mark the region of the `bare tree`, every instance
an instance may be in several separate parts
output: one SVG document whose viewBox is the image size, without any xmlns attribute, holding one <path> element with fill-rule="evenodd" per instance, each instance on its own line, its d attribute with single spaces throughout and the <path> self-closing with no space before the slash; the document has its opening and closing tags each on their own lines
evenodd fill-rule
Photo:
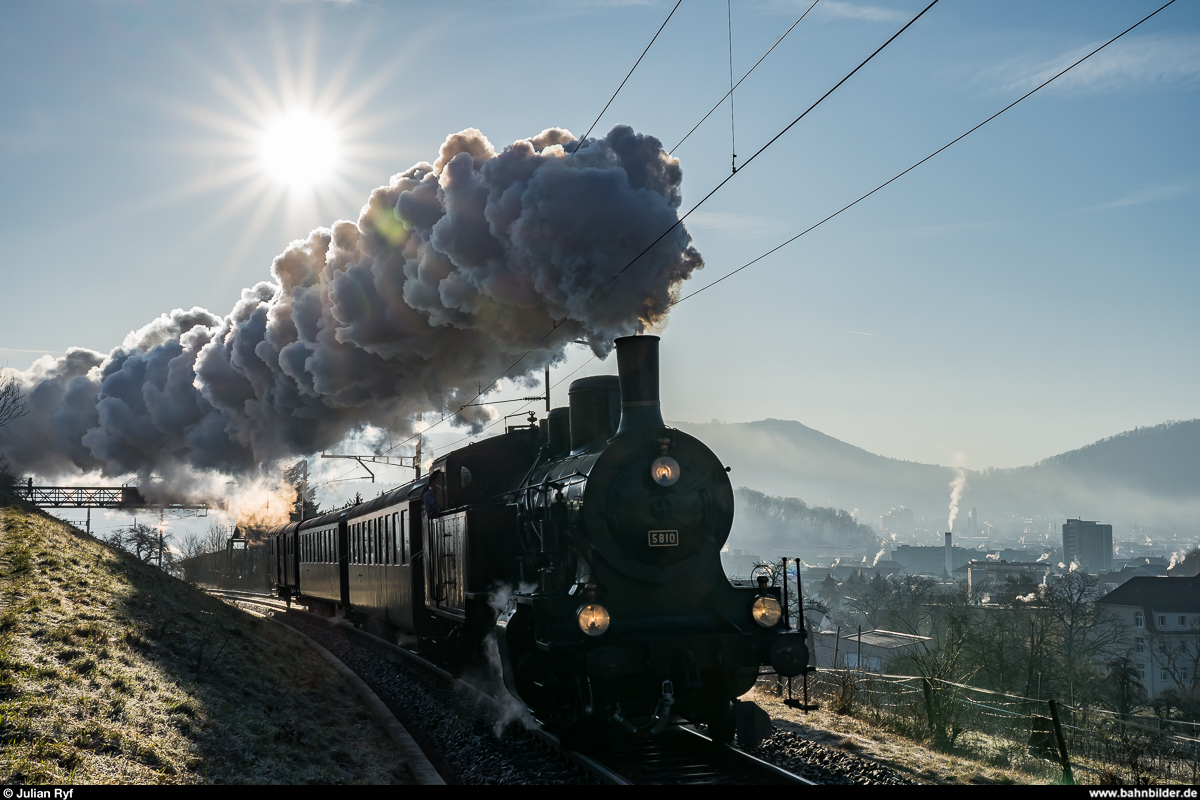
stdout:
<svg viewBox="0 0 1200 800">
<path fill-rule="evenodd" d="M 0 369 L 0 429 L 24 416 L 28 413 L 28 405 L 17 381 L 15 372 L 7 369 Z"/>
<path fill-rule="evenodd" d="M 962 685 L 975 675 L 968 656 L 968 642 L 972 636 L 973 612 L 964 601 L 965 593 L 949 592 L 941 595 L 943 613 L 939 621 L 930 631 L 929 638 L 918 643 L 897 660 L 897 667 L 910 670 L 922 679 L 922 688 L 928 731 L 936 748 L 950 749 L 964 729 L 960 718 Z"/>
<path fill-rule="evenodd" d="M 180 548 L 183 558 L 187 559 L 210 553 L 224 552 L 228 544 L 228 540 L 230 535 L 227 527 L 212 520 L 206 530 L 201 534 L 190 532 L 184 535 L 180 543 Z"/>
<path fill-rule="evenodd" d="M 214 521 L 210 523 L 208 527 L 200 538 L 200 542 L 201 552 L 207 553 L 224 551 L 227 546 L 230 534 L 226 526 L 220 524 Z"/>
<path fill-rule="evenodd" d="M 28 413 L 28 406 L 17 382 L 15 373 L 9 370 L 0 368 L 0 429 Z M 10 491 L 17 481 L 17 476 L 11 469 L 8 460 L 0 453 L 0 491 Z"/>
<path fill-rule="evenodd" d="M 116 528 L 103 540 L 117 548 L 133 554 L 141 561 L 161 566 L 165 570 L 171 572 L 174 568 L 176 558 L 168 543 L 172 535 L 163 533 L 156 527 L 137 522 L 124 528 Z"/>
<path fill-rule="evenodd" d="M 1127 719 L 1134 709 L 1146 701 L 1147 692 L 1138 674 L 1138 667 L 1128 653 L 1112 660 L 1108 665 L 1108 685 L 1109 701 L 1122 720 Z"/>
<path fill-rule="evenodd" d="M 1040 592 L 1053 627 L 1057 660 L 1056 671 L 1060 690 L 1065 690 L 1071 701 L 1098 698 L 1104 694 L 1106 677 L 1101 665 L 1117 656 L 1124 638 L 1123 627 L 1117 617 L 1095 603 L 1098 593 L 1098 578 L 1080 572 L 1072 572 Z"/>
<path fill-rule="evenodd" d="M 1194 621 L 1188 631 L 1180 633 L 1159 632 L 1150 636 L 1149 644 L 1154 668 L 1160 670 L 1160 679 L 1170 680 L 1175 685 L 1160 694 L 1160 700 L 1164 700 L 1165 717 L 1170 718 L 1170 706 L 1176 707 L 1187 719 L 1200 719 L 1200 622 Z"/>
</svg>

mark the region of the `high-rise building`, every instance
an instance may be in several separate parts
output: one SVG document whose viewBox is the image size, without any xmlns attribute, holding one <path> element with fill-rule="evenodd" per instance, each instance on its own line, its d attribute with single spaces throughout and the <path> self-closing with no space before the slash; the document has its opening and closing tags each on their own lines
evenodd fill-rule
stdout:
<svg viewBox="0 0 1200 800">
<path fill-rule="evenodd" d="M 1077 563 L 1086 571 L 1094 573 L 1111 570 L 1113 557 L 1112 525 L 1077 519 L 1069 519 L 1062 525 L 1064 561 L 1068 564 Z"/>
</svg>

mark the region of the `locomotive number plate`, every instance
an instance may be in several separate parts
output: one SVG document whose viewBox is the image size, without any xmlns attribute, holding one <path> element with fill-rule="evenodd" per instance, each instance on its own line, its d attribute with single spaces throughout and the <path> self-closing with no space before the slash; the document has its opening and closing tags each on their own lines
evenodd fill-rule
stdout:
<svg viewBox="0 0 1200 800">
<path fill-rule="evenodd" d="M 649 542 L 649 546 L 654 547 L 678 546 L 679 542 L 679 534 L 677 530 L 657 530 L 648 532 Z"/>
</svg>

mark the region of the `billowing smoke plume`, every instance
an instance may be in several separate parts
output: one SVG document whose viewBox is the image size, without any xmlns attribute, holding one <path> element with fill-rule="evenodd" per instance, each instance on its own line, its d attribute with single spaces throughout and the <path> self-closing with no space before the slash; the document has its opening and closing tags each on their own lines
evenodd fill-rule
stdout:
<svg viewBox="0 0 1200 800">
<path fill-rule="evenodd" d="M 958 504 L 965 486 L 966 480 L 966 474 L 964 468 L 960 466 L 955 466 L 955 477 L 949 484 L 951 491 L 949 506 L 949 511 L 947 527 L 947 531 L 952 532 L 954 523 L 958 514 Z"/>
<path fill-rule="evenodd" d="M 199 308 L 161 315 L 107 355 L 74 348 L 60 359 L 44 358 L 18 377 L 29 399 L 30 415 L 5 431 L 4 452 L 22 470 L 47 476 L 79 473 L 184 475 L 210 470 L 244 474 L 284 457 L 315 452 L 368 425 L 395 425 L 402 434 L 417 414 L 430 409 L 457 410 L 526 351 L 533 350 L 508 377 L 523 379 L 563 356 L 565 344 L 581 339 L 603 356 L 614 337 L 634 332 L 663 318 L 677 286 L 703 264 L 682 224 L 615 281 L 615 273 L 677 220 L 682 171 L 656 140 L 621 126 L 578 147 L 569 131 L 553 128 L 497 152 L 483 134 L 473 128 L 448 137 L 434 162 L 415 165 L 373 192 L 356 222 L 340 221 L 291 244 L 272 264 L 271 278 L 243 291 L 239 302 L 224 318 Z M 474 407 L 457 421 L 478 427 L 490 412 Z"/>
</svg>

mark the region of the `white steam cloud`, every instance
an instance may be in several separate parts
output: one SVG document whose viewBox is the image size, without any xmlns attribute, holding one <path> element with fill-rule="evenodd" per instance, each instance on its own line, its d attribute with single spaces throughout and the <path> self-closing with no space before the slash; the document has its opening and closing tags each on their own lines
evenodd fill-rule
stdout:
<svg viewBox="0 0 1200 800">
<path fill-rule="evenodd" d="M 407 434 L 420 413 L 433 408 L 457 409 L 528 350 L 533 350 L 507 377 L 531 381 L 545 365 L 563 359 L 566 344 L 583 339 L 602 357 L 616 338 L 661 321 L 680 282 L 704 264 L 682 224 L 616 280 L 613 275 L 678 219 L 682 171 L 657 140 L 620 125 L 605 136 L 579 144 L 567 130 L 551 129 L 497 151 L 478 129 L 448 136 L 433 163 L 419 162 L 373 192 L 355 222 L 341 220 L 292 243 L 272 264 L 270 278 L 242 291 L 241 299 L 224 317 L 200 308 L 170 311 L 136 331 L 107 355 L 82 349 L 39 361 L 17 377 L 29 400 L 30 415 L 5 431 L 4 454 L 21 470 L 45 476 L 155 474 L 177 483 L 207 472 L 246 475 L 281 459 L 320 451 L 371 425 Z M 478 428 L 493 412 L 473 407 L 459 414 L 456 422 Z"/>
</svg>

